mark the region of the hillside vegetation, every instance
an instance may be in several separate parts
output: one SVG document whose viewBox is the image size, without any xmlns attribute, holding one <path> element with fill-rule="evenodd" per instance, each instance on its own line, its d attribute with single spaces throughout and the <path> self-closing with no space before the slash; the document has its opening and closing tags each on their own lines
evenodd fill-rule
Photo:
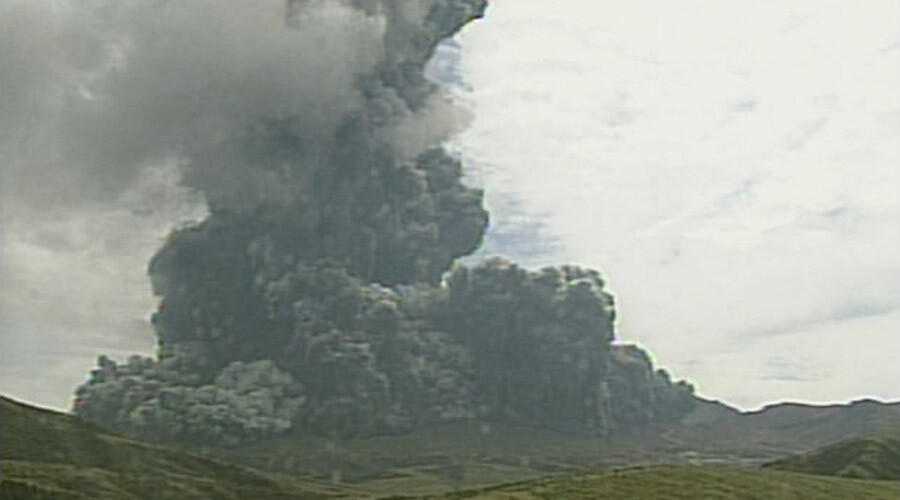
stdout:
<svg viewBox="0 0 900 500">
<path fill-rule="evenodd" d="M 817 477 L 767 470 L 707 467 L 662 467 L 658 468 L 632 469 L 606 474 L 572 475 L 551 477 L 476 491 L 463 492 L 440 497 L 446 499 L 497 500 L 532 500 L 555 499 L 580 500 L 772 500 L 896 500 L 900 490 L 896 483 Z"/>
<path fill-rule="evenodd" d="M 867 479 L 900 480 L 900 435 L 886 437 L 848 440 L 805 454 L 794 456 L 771 463 L 767 466 L 777 469 L 805 473 Z"/>
<path fill-rule="evenodd" d="M 287 469 L 292 475 L 270 473 L 129 440 L 63 414 L 35 408 L 0 397 L 0 497 L 4 500 L 117 500 L 122 499 L 183 500 L 368 498 L 589 499 L 679 500 L 683 499 L 860 500 L 897 499 L 897 483 L 824 477 L 746 466 L 687 465 L 613 470 L 616 463 L 646 463 L 663 460 L 704 461 L 703 455 L 683 457 L 671 454 L 664 439 L 634 436 L 600 441 L 524 427 L 443 426 L 413 434 L 336 442 L 283 439 L 232 452 L 231 459 L 265 464 L 266 457 L 288 460 L 272 469 Z M 330 478 L 326 482 L 304 476 L 317 470 Z M 593 460 L 592 474 L 577 473 Z M 465 491 L 435 497 L 455 488 Z M 722 458 L 740 463 L 740 457 Z"/>
<path fill-rule="evenodd" d="M 588 437 L 534 427 L 491 421 L 473 421 L 436 425 L 402 434 L 350 439 L 325 439 L 298 433 L 235 448 L 223 449 L 205 448 L 205 453 L 256 468 L 291 474 L 309 474 L 326 479 L 337 472 L 343 480 L 356 483 L 376 481 L 388 490 L 422 484 L 425 479 L 438 489 L 448 487 L 443 477 L 452 469 L 462 468 L 459 485 L 469 488 L 491 483 L 516 481 L 552 473 L 577 471 L 590 466 L 618 467 L 636 464 L 668 463 L 757 465 L 805 452 L 845 439 L 900 431 L 900 405 L 865 401 L 842 405 L 822 406 L 778 405 L 756 413 L 741 413 L 720 403 L 698 400 L 696 408 L 680 422 L 646 425 L 637 429 L 605 436 Z"/>
<path fill-rule="evenodd" d="M 347 492 L 313 480 L 272 475 L 184 453 L 134 442 L 102 431 L 66 415 L 27 406 L 5 398 L 0 398 L 0 468 L 2 475 L 0 499 L 107 500 L 135 499 L 160 500 L 221 500 L 253 498 L 266 499 L 316 499 Z"/>
</svg>

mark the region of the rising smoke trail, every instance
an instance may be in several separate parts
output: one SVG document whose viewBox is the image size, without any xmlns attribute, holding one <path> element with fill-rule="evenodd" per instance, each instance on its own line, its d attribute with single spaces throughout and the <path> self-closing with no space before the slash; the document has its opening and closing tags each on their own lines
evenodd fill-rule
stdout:
<svg viewBox="0 0 900 500">
<path fill-rule="evenodd" d="M 570 267 L 531 272 L 497 259 L 472 269 L 450 266 L 479 247 L 489 220 L 479 191 L 462 184 L 462 165 L 441 146 L 466 123 L 466 114 L 422 74 L 438 43 L 485 13 L 485 0 L 387 0 L 307 1 L 101 0 L 48 7 L 6 0 L 0 10 L 21 25 L 52 27 L 30 38 L 29 51 L 3 56 L 19 65 L 18 77 L 0 80 L 17 98 L 2 102 L 10 124 L 36 123 L 32 128 L 5 127 L 0 150 L 10 158 L 8 174 L 41 195 L 58 203 L 99 202 L 127 188 L 148 166 L 169 162 L 179 167 L 182 186 L 202 195 L 209 213 L 201 222 L 174 230 L 147 269 L 160 304 L 152 320 L 159 344 L 156 359 L 134 357 L 120 365 L 102 356 L 89 381 L 78 389 L 74 412 L 81 417 L 140 437 L 235 445 L 292 430 L 340 437 L 406 430 L 427 424 L 475 417 L 516 421 L 581 432 L 603 433 L 659 418 L 675 418 L 691 405 L 691 387 L 672 383 L 637 349 L 612 347 L 614 304 L 597 272 Z"/>
</svg>

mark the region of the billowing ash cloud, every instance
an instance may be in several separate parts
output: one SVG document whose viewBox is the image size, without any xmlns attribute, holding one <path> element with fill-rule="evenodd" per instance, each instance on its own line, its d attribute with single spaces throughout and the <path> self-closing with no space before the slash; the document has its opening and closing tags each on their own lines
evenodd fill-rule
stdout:
<svg viewBox="0 0 900 500">
<path fill-rule="evenodd" d="M 152 319 L 158 342 L 157 359 L 134 357 L 121 366 L 102 356 L 89 381 L 78 389 L 74 412 L 83 418 L 143 437 L 237 444 L 292 430 L 335 436 L 395 432 L 434 422 L 480 417 L 597 433 L 679 415 L 692 403 L 690 386 L 674 384 L 636 348 L 612 348 L 614 310 L 599 273 L 571 267 L 530 272 L 498 259 L 472 269 L 458 267 L 442 282 L 455 259 L 476 250 L 488 225 L 480 191 L 463 185 L 461 163 L 440 147 L 465 121 L 465 115 L 422 74 L 438 43 L 484 13 L 485 0 L 369 0 L 325 1 L 99 0 L 43 6 L 7 0 L 1 6 L 5 27 L 16 31 L 2 58 L 18 69 L 1 81 L 11 98 L 3 100 L 5 173 L 22 193 L 9 203 L 12 211 L 99 203 L 121 196 L 147 166 L 175 164 L 183 186 L 203 196 L 209 211 L 204 221 L 174 230 L 147 269 L 160 304 Z"/>
<path fill-rule="evenodd" d="M 0 152 L 4 158 L 4 203 L 28 203 L 28 209 L 115 198 L 134 181 L 143 167 L 173 160 L 187 164 L 193 152 L 213 149 L 249 133 L 264 120 L 291 120 L 291 137 L 303 142 L 305 160 L 325 162 L 334 147 L 335 130 L 355 115 L 379 124 L 376 140 L 395 154 L 410 158 L 445 139 L 458 125 L 459 113 L 448 112 L 446 101 L 426 85 L 404 85 L 410 68 L 428 55 L 430 41 L 417 29 L 432 2 L 365 2 L 365 9 L 348 1 L 294 1 L 287 17 L 284 0 L 252 2 L 199 0 L 190 2 L 106 1 L 47 3 L 6 0 L 0 1 L 0 56 L 4 69 L 0 77 Z M 248 165 L 223 163 L 192 175 L 190 184 L 220 202 L 252 204 L 264 197 L 287 196 L 274 174 L 258 176 Z M 476 6 L 462 3 L 443 9 L 446 16 L 474 13 Z M 371 76 L 383 72 L 383 83 Z"/>
</svg>

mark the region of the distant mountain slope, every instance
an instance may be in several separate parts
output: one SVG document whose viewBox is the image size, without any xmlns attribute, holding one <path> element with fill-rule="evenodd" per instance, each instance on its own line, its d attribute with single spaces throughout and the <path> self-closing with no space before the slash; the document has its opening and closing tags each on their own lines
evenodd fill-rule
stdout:
<svg viewBox="0 0 900 500">
<path fill-rule="evenodd" d="M 797 500 L 896 500 L 900 490 L 897 484 L 884 482 L 821 477 L 750 468 L 690 467 L 654 467 L 642 469 L 632 469 L 606 474 L 569 475 L 550 477 L 475 491 L 462 492 L 441 497 L 446 499 L 499 500 L 532 500 L 555 499 L 578 500 L 698 500 Z"/>
<path fill-rule="evenodd" d="M 808 453 L 776 461 L 767 466 L 782 470 L 806 473 L 866 479 L 900 480 L 900 434 L 894 436 L 851 440 L 845 441 Z"/>
<path fill-rule="evenodd" d="M 130 441 L 81 422 L 70 416 L 32 407 L 0 396 L 0 496 L 3 500 L 24 499 L 100 500 L 111 499 L 159 500 L 300 499 L 319 499 L 347 492 L 313 480 L 272 475 L 188 454 Z"/>
<path fill-rule="evenodd" d="M 771 460 L 809 451 L 844 440 L 884 434 L 900 433 L 900 403 L 886 403 L 870 400 L 861 400 L 850 403 L 820 406 L 792 403 L 784 403 L 770 406 L 755 412 L 742 413 L 720 403 L 704 401 L 682 420 L 682 427 L 665 432 L 667 439 L 676 445 L 707 453 L 726 453 L 756 459 L 767 457 Z"/>
<path fill-rule="evenodd" d="M 622 464 L 670 462 L 756 462 L 767 453 L 801 445 L 784 437 L 801 422 L 819 421 L 821 434 L 832 436 L 832 426 L 842 423 L 844 429 L 862 429 L 889 418 L 897 405 L 877 405 L 867 413 L 850 407 L 777 410 L 746 416 L 724 406 L 709 402 L 680 427 L 647 429 L 642 433 L 591 440 L 538 429 L 473 423 L 439 427 L 413 434 L 331 443 L 284 438 L 245 449 L 231 449 L 229 459 L 295 474 L 319 473 L 321 477 L 335 472 L 352 483 L 338 486 L 303 476 L 266 473 L 216 460 L 127 440 L 64 414 L 38 409 L 0 397 L 0 497 L 4 500 L 144 500 L 268 499 L 370 498 L 389 495 L 436 495 L 453 487 L 480 488 L 448 498 L 552 498 L 707 499 L 897 499 L 896 484 L 812 476 L 767 469 L 706 466 L 634 468 L 608 474 L 581 474 L 529 479 L 552 472 L 575 471 L 588 467 L 612 468 Z M 747 440 L 730 439 L 745 424 Z M 701 442 L 700 428 L 706 428 L 712 441 Z M 871 417 L 865 425 L 852 422 L 861 415 Z M 501 487 L 487 486 L 511 481 L 521 482 Z M 788 444 L 771 444 L 776 439 L 786 439 Z M 684 450 L 699 450 L 688 456 Z"/>
<path fill-rule="evenodd" d="M 694 410 L 680 423 L 644 427 L 634 431 L 592 438 L 530 427 L 476 421 L 434 426 L 406 434 L 337 441 L 332 441 L 301 435 L 289 435 L 243 447 L 207 451 L 223 459 L 256 468 L 291 474 L 308 474 L 327 479 L 337 472 L 341 478 L 369 491 L 385 494 L 394 492 L 434 494 L 454 486 L 470 489 L 504 482 L 519 481 L 561 472 L 576 472 L 592 466 L 611 468 L 639 464 L 711 464 L 756 465 L 811 450 L 840 440 L 894 429 L 900 432 L 900 405 L 864 401 L 849 404 L 827 406 L 777 405 L 759 412 L 743 413 L 718 402 L 699 400 Z M 452 479 L 454 469 L 459 477 Z"/>
<path fill-rule="evenodd" d="M 757 428 L 764 427 L 793 436 L 797 439 L 807 441 L 820 440 L 833 442 L 845 439 L 852 435 L 863 436 L 884 432 L 900 431 L 900 403 L 885 403 L 868 399 L 840 405 L 815 406 L 792 403 L 780 404 L 768 407 L 759 412 L 747 414 L 748 419 Z"/>
</svg>

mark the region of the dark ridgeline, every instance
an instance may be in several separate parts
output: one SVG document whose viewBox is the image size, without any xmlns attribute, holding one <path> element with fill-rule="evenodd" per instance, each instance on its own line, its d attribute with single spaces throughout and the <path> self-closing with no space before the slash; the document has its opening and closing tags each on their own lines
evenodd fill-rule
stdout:
<svg viewBox="0 0 900 500">
<path fill-rule="evenodd" d="M 473 418 L 524 424 L 598 435 L 680 417 L 693 406 L 692 387 L 654 369 L 646 353 L 633 346 L 613 346 L 614 303 L 598 273 L 572 266 L 531 272 L 498 258 L 472 268 L 452 265 L 455 259 L 477 250 L 488 222 L 481 191 L 463 186 L 461 163 L 438 146 L 453 132 L 459 115 L 422 72 L 438 43 L 484 13 L 485 0 L 347 1 L 366 16 L 384 18 L 383 48 L 378 65 L 358 79 L 354 105 L 329 117 L 284 116 L 265 119 L 238 135 L 189 153 L 183 183 L 205 194 L 210 216 L 196 225 L 175 230 L 150 262 L 149 273 L 160 304 L 152 320 L 158 337 L 157 359 L 133 357 L 120 366 L 102 356 L 89 381 L 78 388 L 74 412 L 80 418 L 139 437 L 234 446 L 293 430 L 341 438 L 404 431 L 431 424 Z M 301 24 L 305 9 L 321 8 L 317 2 L 290 2 L 287 26 Z"/>
</svg>

